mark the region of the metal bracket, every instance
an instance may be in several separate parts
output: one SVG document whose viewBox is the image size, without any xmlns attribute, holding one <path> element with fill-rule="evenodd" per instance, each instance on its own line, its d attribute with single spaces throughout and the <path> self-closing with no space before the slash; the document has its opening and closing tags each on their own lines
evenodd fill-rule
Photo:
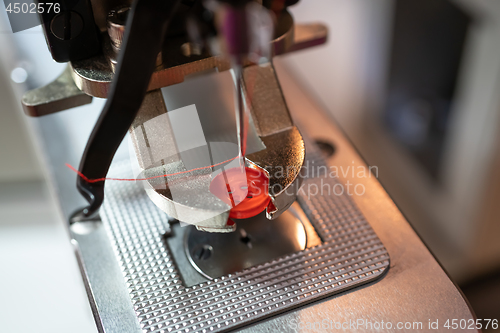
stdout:
<svg viewBox="0 0 500 333">
<path fill-rule="evenodd" d="M 26 114 L 33 117 L 43 116 L 75 107 L 92 103 L 92 96 L 88 95 L 77 87 L 72 77 L 72 69 L 68 65 L 60 76 L 50 83 L 42 87 L 26 92 L 22 99 L 22 105 Z"/>
</svg>

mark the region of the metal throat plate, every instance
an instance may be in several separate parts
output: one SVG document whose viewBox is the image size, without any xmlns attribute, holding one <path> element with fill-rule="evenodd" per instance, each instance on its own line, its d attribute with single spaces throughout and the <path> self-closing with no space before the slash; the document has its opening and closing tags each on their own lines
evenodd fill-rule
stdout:
<svg viewBox="0 0 500 333">
<path fill-rule="evenodd" d="M 218 332 L 231 330 L 375 280 L 382 276 L 389 266 L 389 255 L 374 231 L 348 195 L 319 195 L 311 196 L 299 195 L 298 202 L 323 241 L 321 245 L 280 257 L 266 263 L 248 268 L 242 271 L 189 287 L 183 284 L 177 264 L 161 236 L 170 231 L 168 216 L 152 203 L 139 185 L 127 182 L 108 182 L 106 196 L 101 213 L 102 220 L 110 237 L 119 263 L 121 267 L 138 320 L 144 332 Z M 111 174 L 126 178 L 130 172 L 128 163 L 114 163 Z M 305 185 L 315 183 L 321 187 L 328 181 L 333 186 L 339 181 L 333 178 L 318 177 L 305 179 Z"/>
</svg>

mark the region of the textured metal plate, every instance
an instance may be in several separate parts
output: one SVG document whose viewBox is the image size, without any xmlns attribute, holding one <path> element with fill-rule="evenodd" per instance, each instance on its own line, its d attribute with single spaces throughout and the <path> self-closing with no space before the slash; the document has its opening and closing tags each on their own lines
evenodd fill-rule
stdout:
<svg viewBox="0 0 500 333">
<path fill-rule="evenodd" d="M 149 200 L 140 185 L 134 183 L 109 181 L 106 185 L 107 189 L 105 203 L 101 212 L 102 220 L 109 234 L 118 260 L 124 275 L 139 323 L 145 332 L 218 332 L 237 328 L 290 309 L 352 288 L 379 278 L 389 268 L 389 255 L 379 239 L 348 195 L 331 195 L 299 196 L 299 203 L 322 239 L 323 244 L 235 273 L 190 287 L 184 286 L 175 263 L 162 237 L 169 230 L 168 217 Z M 130 177 L 128 163 L 114 164 L 110 173 L 118 177 Z M 305 179 L 305 185 L 316 183 L 319 187 L 328 182 L 332 187 L 338 180 L 325 177 Z M 315 158 L 316 165 L 322 162 Z"/>
</svg>

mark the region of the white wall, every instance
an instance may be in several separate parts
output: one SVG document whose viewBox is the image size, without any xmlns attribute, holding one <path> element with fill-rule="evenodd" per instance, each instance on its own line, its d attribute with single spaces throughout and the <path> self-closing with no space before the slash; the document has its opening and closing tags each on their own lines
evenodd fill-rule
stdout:
<svg viewBox="0 0 500 333">
<path fill-rule="evenodd" d="M 22 113 L 19 96 L 24 87 L 13 82 L 10 77 L 12 69 L 20 65 L 19 57 L 16 52 L 12 42 L 12 34 L 7 24 L 5 11 L 0 10 L 0 182 L 29 181 L 38 180 L 42 180 L 42 173 L 40 169 L 40 164 L 37 158 L 34 150 L 34 146 L 30 138 L 24 117 Z"/>
</svg>

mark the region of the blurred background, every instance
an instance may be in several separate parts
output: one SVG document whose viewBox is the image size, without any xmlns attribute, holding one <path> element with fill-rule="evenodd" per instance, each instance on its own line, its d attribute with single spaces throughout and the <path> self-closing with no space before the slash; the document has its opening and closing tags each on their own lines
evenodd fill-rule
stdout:
<svg viewBox="0 0 500 333">
<path fill-rule="evenodd" d="M 500 319 L 500 0 L 302 0 L 290 10 L 296 21 L 319 21 L 329 26 L 329 40 L 326 45 L 280 57 L 275 60 L 284 63 L 297 80 L 337 122 L 369 165 L 378 166 L 379 180 L 453 280 L 461 287 L 479 318 Z M 73 332 L 96 332 L 77 265 L 55 197 L 47 183 L 43 152 L 37 140 L 36 120 L 23 115 L 19 101 L 23 92 L 50 82 L 62 72 L 64 65 L 55 63 L 50 56 L 40 26 L 13 34 L 3 7 L 0 11 L 0 331 L 64 332 L 71 326 Z M 83 107 L 89 110 L 88 122 L 93 122 L 103 100 L 96 100 L 92 105 Z M 23 317 L 30 312 L 30 321 Z"/>
</svg>

